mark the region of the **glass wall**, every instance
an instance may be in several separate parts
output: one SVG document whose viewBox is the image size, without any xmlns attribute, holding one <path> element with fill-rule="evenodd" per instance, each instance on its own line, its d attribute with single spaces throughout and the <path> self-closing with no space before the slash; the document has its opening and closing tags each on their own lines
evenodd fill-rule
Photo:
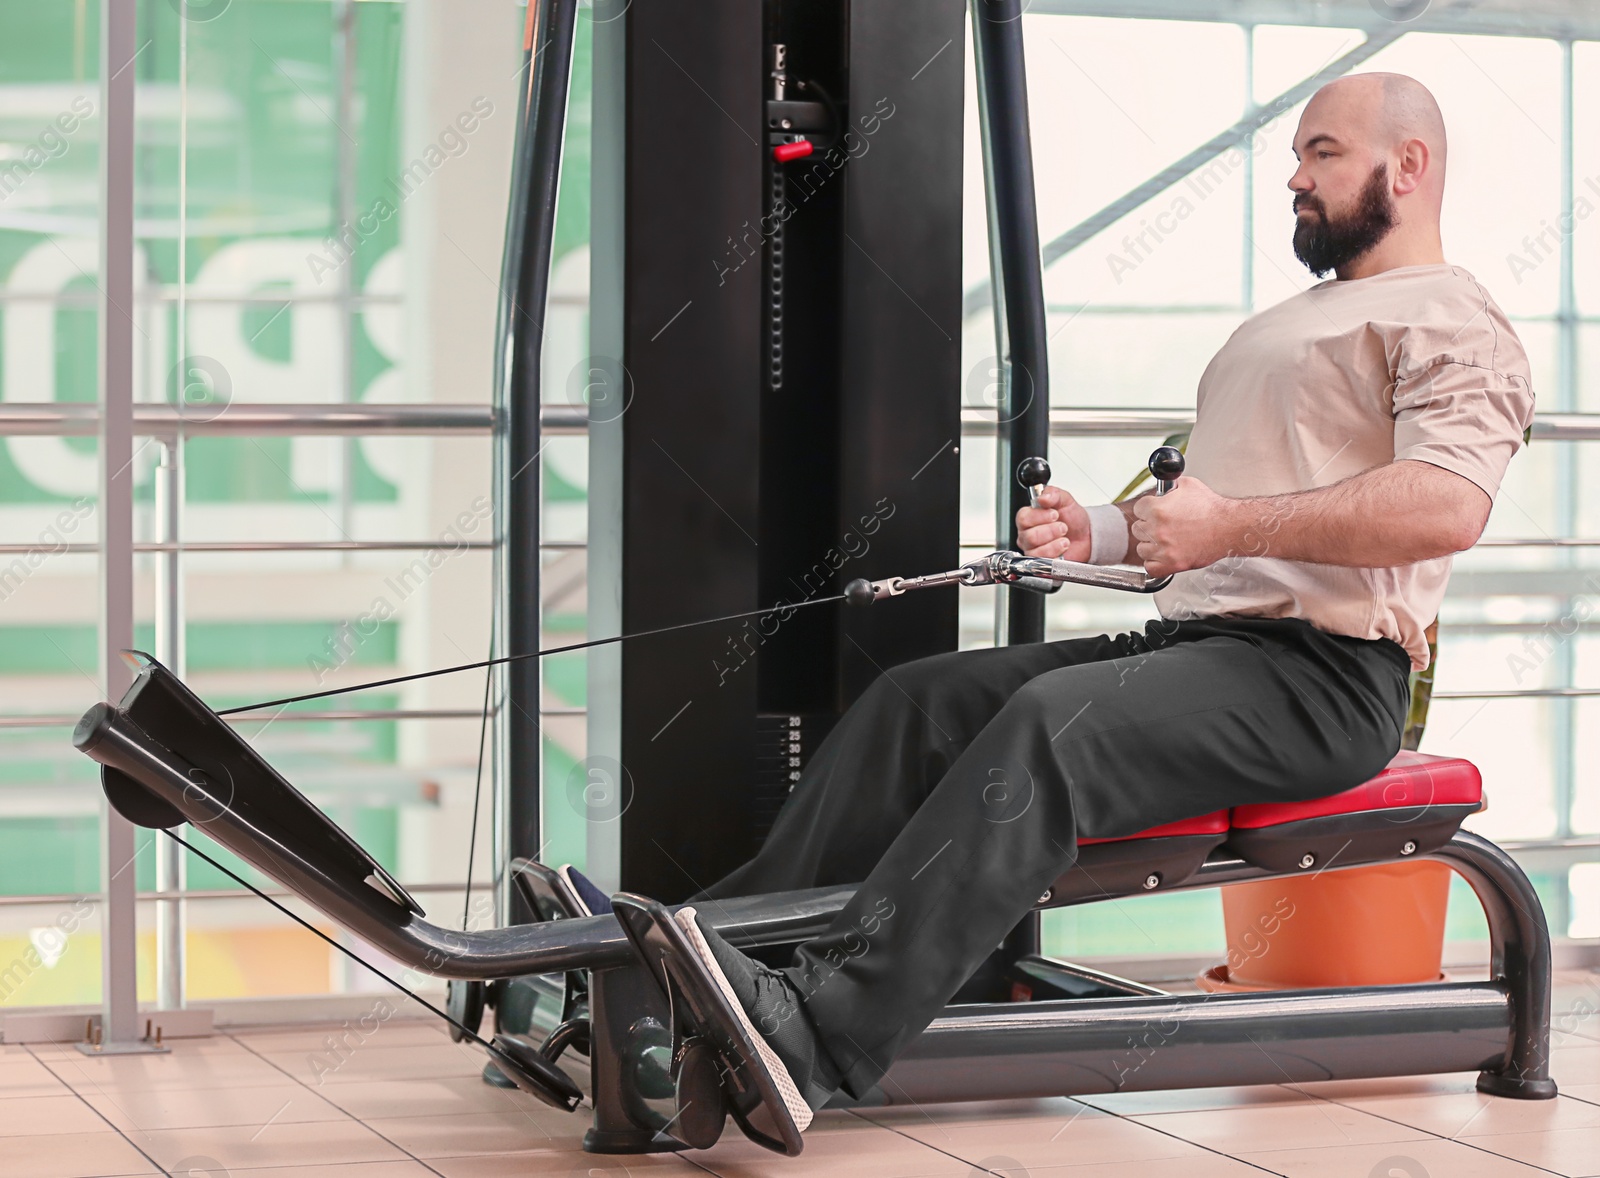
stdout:
<svg viewBox="0 0 1600 1178">
<path fill-rule="evenodd" d="M 208 4 L 142 0 L 137 43 L 137 401 L 181 407 L 181 437 L 135 439 L 137 542 L 181 544 L 182 641 L 159 638 L 164 553 L 137 556 L 137 644 L 176 664 L 216 708 L 340 687 L 488 656 L 492 600 L 488 430 L 445 437 L 230 431 L 233 406 L 275 404 L 309 417 L 342 404 L 487 404 L 524 16 L 514 0 L 213 0 Z M 0 841 L 0 1005 L 98 1002 L 100 985 L 98 917 L 80 897 L 100 888 L 96 767 L 69 747 L 70 723 L 99 696 L 96 636 L 97 451 L 94 437 L 9 436 L 0 445 Z M 97 3 L 0 3 L 0 399 L 8 403 L 93 403 L 97 397 Z M 489 921 L 488 773 L 476 808 L 484 683 L 482 671 L 278 708 L 241 721 L 240 731 L 450 925 L 462 921 L 472 814 L 480 813 L 472 923 Z M 211 867 L 185 863 L 186 996 L 199 1000 L 336 992 L 379 984 Z M 588 20 L 580 23 L 547 348 L 553 399 L 561 400 L 587 334 Z M 582 540 L 582 439 L 553 441 L 545 454 L 552 537 Z M 156 932 L 157 846 L 140 831 L 140 999 L 156 998 Z M 552 630 L 581 629 L 583 554 L 559 547 L 547 555 Z M 550 667 L 550 710 L 582 706 L 582 661 Z M 174 537 L 156 509 L 163 462 L 180 471 L 184 489 Z M 571 743 L 571 715 L 552 720 L 550 755 L 558 766 L 582 755 Z M 211 845 L 206 849 L 259 885 L 268 883 Z"/>
</svg>

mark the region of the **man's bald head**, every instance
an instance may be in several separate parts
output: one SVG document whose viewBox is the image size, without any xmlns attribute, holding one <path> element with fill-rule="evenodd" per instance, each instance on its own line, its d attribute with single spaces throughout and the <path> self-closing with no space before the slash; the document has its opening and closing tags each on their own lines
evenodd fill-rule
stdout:
<svg viewBox="0 0 1600 1178">
<path fill-rule="evenodd" d="M 1416 80 L 1401 74 L 1376 72 L 1346 76 L 1320 88 L 1307 104 L 1294 137 L 1294 151 L 1300 163 L 1288 185 L 1296 192 L 1297 251 L 1315 273 L 1337 268 L 1342 274 L 1360 257 L 1371 254 L 1393 234 L 1418 245 L 1437 241 L 1445 175 L 1446 135 L 1442 114 L 1430 91 Z"/>
<path fill-rule="evenodd" d="M 1448 142 L 1442 112 L 1430 91 L 1414 78 L 1398 73 L 1374 72 L 1346 76 L 1321 87 L 1308 103 L 1302 127 L 1315 116 L 1340 121 L 1353 131 L 1359 130 L 1373 149 L 1398 150 L 1407 140 L 1421 140 L 1433 155 L 1441 181 Z"/>
</svg>

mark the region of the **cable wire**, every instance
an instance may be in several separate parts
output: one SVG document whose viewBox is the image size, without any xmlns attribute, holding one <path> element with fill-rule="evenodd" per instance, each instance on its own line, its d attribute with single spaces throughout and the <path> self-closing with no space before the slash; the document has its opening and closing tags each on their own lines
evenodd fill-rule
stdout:
<svg viewBox="0 0 1600 1178">
<path fill-rule="evenodd" d="M 215 715 L 224 716 L 264 709 L 455 673 L 579 650 L 701 626 L 750 618 L 845 600 L 847 595 L 841 593 L 833 596 L 667 626 L 651 630 L 587 641 L 549 649 L 500 657 L 289 697 L 233 707 L 216 711 Z"/>
</svg>

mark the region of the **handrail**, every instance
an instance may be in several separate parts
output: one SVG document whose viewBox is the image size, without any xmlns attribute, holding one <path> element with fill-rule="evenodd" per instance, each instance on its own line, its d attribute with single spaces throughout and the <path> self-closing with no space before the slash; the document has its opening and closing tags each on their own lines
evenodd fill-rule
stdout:
<svg viewBox="0 0 1600 1178">
<path fill-rule="evenodd" d="M 141 902 L 158 902 L 166 900 L 203 900 L 253 898 L 254 894 L 241 887 L 236 889 L 155 890 L 137 892 L 134 897 Z M 84 902 L 98 904 L 104 899 L 101 893 L 55 893 L 51 894 L 0 894 L 0 907 L 10 907 L 52 905 L 74 905 Z M 435 882 L 403 885 L 408 892 L 419 894 L 460 892 L 467 890 L 467 885 L 459 883 Z M 296 892 L 280 889 L 261 889 L 265 895 L 279 899 L 296 897 Z M 471 890 L 483 890 L 492 885 L 486 881 L 476 881 Z"/>
<path fill-rule="evenodd" d="M 1052 437 L 1164 436 L 1192 427 L 1195 420 L 1194 410 L 1185 408 L 1136 408 L 1096 407 L 1092 408 L 1052 408 L 1050 412 L 1050 433 Z M 1544 413 L 1535 416 L 1531 438 L 1542 441 L 1571 441 L 1600 440 L 1600 414 L 1568 413 Z M 995 436 L 997 413 L 993 408 L 968 406 L 962 410 L 962 435 L 969 437 Z"/>
<path fill-rule="evenodd" d="M 235 403 L 211 412 L 200 407 L 183 411 L 167 403 L 135 405 L 135 432 L 142 436 L 168 436 L 181 430 L 189 436 L 244 436 L 487 433 L 497 426 L 495 411 L 488 405 L 443 403 L 417 404 Z M 1194 425 L 1194 410 L 1185 408 L 1051 408 L 1050 433 L 1052 437 L 1166 436 Z M 98 427 L 98 409 L 94 404 L 63 402 L 0 402 L 0 437 L 33 436 L 94 436 Z M 1531 437 L 1543 441 L 1600 440 L 1600 414 L 1546 413 L 1535 416 Z M 542 433 L 580 437 L 587 432 L 588 411 L 585 405 L 544 404 L 540 414 Z M 968 406 L 961 411 L 963 437 L 993 437 L 997 431 L 995 409 Z"/>
<path fill-rule="evenodd" d="M 261 711 L 239 712 L 223 718 L 225 722 L 236 724 L 253 721 L 268 720 L 275 722 L 307 722 L 442 719 L 481 719 L 485 712 L 481 709 L 419 708 L 415 709 L 357 709 L 271 712 Z M 76 714 L 0 714 L 0 730 L 18 730 L 47 728 L 74 727 L 81 717 Z M 557 717 L 587 715 L 587 709 L 582 707 L 546 707 L 537 710 L 540 717 Z M 487 711 L 491 717 L 497 712 L 492 705 Z"/>
<path fill-rule="evenodd" d="M 489 405 L 465 403 L 234 403 L 215 406 L 180 407 L 162 402 L 134 405 L 134 426 L 137 436 L 170 436 L 180 432 L 187 436 L 344 436 L 370 434 L 428 435 L 489 432 L 498 426 L 497 415 Z M 0 437 L 35 436 L 94 436 L 98 430 L 99 408 L 93 403 L 55 402 L 0 402 Z M 572 435 L 586 433 L 588 412 L 585 405 L 545 405 L 541 407 L 541 427 L 545 432 Z"/>
</svg>

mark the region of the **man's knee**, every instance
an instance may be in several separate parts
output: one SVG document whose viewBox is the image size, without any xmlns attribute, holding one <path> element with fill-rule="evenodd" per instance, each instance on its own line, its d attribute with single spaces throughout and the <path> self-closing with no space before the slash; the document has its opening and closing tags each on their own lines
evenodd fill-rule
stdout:
<svg viewBox="0 0 1600 1178">
<path fill-rule="evenodd" d="M 1035 677 L 1022 686 L 1011 698 L 1006 709 L 1015 720 L 1045 723 L 1057 717 L 1078 715 L 1083 707 L 1097 699 L 1108 700 L 1117 677 L 1116 671 L 1109 663 L 1091 663 L 1066 667 Z"/>
</svg>

